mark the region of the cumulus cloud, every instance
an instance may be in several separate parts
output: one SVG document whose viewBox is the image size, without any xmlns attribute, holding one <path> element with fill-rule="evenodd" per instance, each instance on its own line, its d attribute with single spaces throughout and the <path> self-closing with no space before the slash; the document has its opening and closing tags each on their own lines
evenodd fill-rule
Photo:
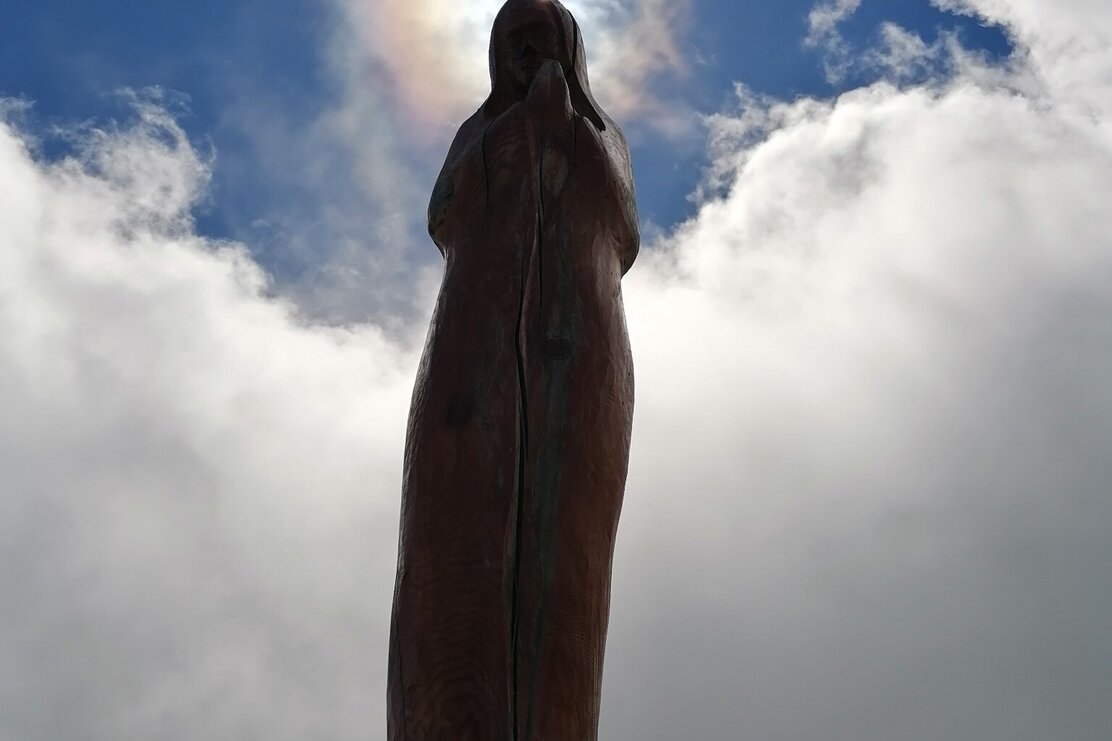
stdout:
<svg viewBox="0 0 1112 741">
<path fill-rule="evenodd" d="M 1106 136 L 1112 127 L 1112 15 L 1101 0 L 1075 0 L 1055 6 L 1031 0 L 936 0 L 935 4 L 945 10 L 969 14 L 1003 26 L 1009 30 L 1030 62 L 1024 70 L 1042 85 L 1041 95 L 1054 98 L 1058 103 L 1092 119 Z"/>
<path fill-rule="evenodd" d="M 1099 740 L 1112 732 L 1112 715 L 1102 697 L 1112 678 L 1107 626 L 1112 620 L 1107 523 L 1112 520 L 1112 468 L 1104 451 L 1112 437 L 1112 333 L 1112 242 L 1107 205 L 1112 197 L 1112 143 L 1102 102 L 1090 99 L 1102 80 L 1081 84 L 1071 50 L 1096 47 L 1104 29 L 1077 25 L 1057 55 L 1021 48 L 1012 69 L 976 69 L 971 55 L 952 77 L 905 88 L 882 82 L 829 101 L 768 102 L 744 97 L 742 110 L 711 121 L 720 196 L 712 197 L 628 279 L 627 298 L 638 362 L 639 415 L 617 578 L 605 730 L 614 738 L 1043 739 Z M 1039 38 L 1014 15 L 999 14 L 1016 38 Z M 1105 68 L 1082 52 L 1082 70 Z"/>
<path fill-rule="evenodd" d="M 990 68 L 971 54 L 920 84 L 879 82 L 830 100 L 740 100 L 739 108 L 710 119 L 713 165 L 695 217 L 647 249 L 625 284 L 639 380 L 631 476 L 618 546 L 602 735 L 614 739 L 731 739 L 1104 741 L 1112 730 L 1106 687 L 1112 685 L 1112 545 L 1109 541 L 1112 419 L 1112 251 L 1107 205 L 1112 199 L 1108 23 L 1084 0 L 1054 12 L 1027 0 L 967 2 L 960 8 L 1005 25 L 1019 46 L 1012 61 Z M 404 418 L 424 317 L 392 337 L 370 323 L 342 330 L 312 324 L 275 297 L 243 246 L 199 238 L 188 216 L 211 170 L 161 108 L 141 104 L 136 125 L 89 133 L 81 156 L 50 164 L 11 117 L 0 129 L 0 383 L 0 508 L 0 736 L 32 741 L 80 738 L 380 738 Z"/>
<path fill-rule="evenodd" d="M 680 738 L 693 727 L 701 738 L 756 738 L 1069 739 L 1097 741 L 1112 729 L 1112 717 L 1100 697 L 1111 676 L 1105 627 L 1112 618 L 1107 531 L 1112 470 L 1103 451 L 1112 437 L 1110 325 L 1112 306 L 1106 287 L 1112 266 L 1106 202 L 1112 193 L 1109 146 L 1027 98 L 958 81 L 938 91 L 877 86 L 828 103 L 783 104 L 767 112 L 771 133 L 739 155 L 735 179 L 725 197 L 713 201 L 629 282 L 628 296 L 641 400 L 615 602 L 611 665 L 626 668 L 626 683 L 611 675 L 607 727 L 613 738 Z"/>
<path fill-rule="evenodd" d="M 194 233 L 189 214 L 205 187 L 209 169 L 164 110 L 141 101 L 134 126 L 88 132 L 80 156 L 47 165 L 11 121 L 0 127 L 0 360 L 0 565 L 0 736 L 7 739 L 230 738 L 312 738 L 333 727 L 335 739 L 365 737 L 367 726 L 381 720 L 382 671 L 393 555 L 399 454 L 414 354 L 370 325 L 347 331 L 306 326 L 289 304 L 269 298 L 266 278 L 240 245 L 208 242 Z"/>
</svg>

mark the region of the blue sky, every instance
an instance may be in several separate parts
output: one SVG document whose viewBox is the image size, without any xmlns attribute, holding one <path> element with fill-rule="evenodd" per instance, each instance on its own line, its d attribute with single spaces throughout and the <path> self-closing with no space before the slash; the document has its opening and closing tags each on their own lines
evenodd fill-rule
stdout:
<svg viewBox="0 0 1112 741">
<path fill-rule="evenodd" d="M 601 720 L 605 740 L 812 741 L 1106 741 L 1112 737 L 1112 537 L 1112 292 L 1112 15 L 1105 0 L 827 0 L 734 3 L 715 0 L 566 0 L 585 29 L 594 93 L 632 138 L 645 246 L 621 284 L 638 386 L 628 480 L 617 544 Z M 454 128 L 483 97 L 486 38 L 497 0 L 198 0 L 194 2 L 6 2 L 0 27 L 0 557 L 0 740 L 29 741 L 381 739 L 407 413 L 443 266 L 424 229 L 428 193 Z"/>
<path fill-rule="evenodd" d="M 193 3 L 82 2 L 21 3 L 14 21 L 0 27 L 0 94 L 35 101 L 31 119 L 42 134 L 48 156 L 65 152 L 65 140 L 49 138 L 50 127 L 86 122 L 102 125 L 130 114 L 116 91 L 157 87 L 179 97 L 181 124 L 191 137 L 217 152 L 212 198 L 197 211 L 200 231 L 211 236 L 245 239 L 277 277 L 302 270 L 312 255 L 297 258 L 267 250 L 273 236 L 258 229 L 258 220 L 279 221 L 294 201 L 302 204 L 301 218 L 312 221 L 316 204 L 306 202 L 296 183 L 274 178 L 245 125 L 235 120 L 234 110 L 255 106 L 292 133 L 307 125 L 342 94 L 323 56 L 330 29 L 338 22 L 335 8 L 318 0 L 203 0 Z M 691 66 L 685 78 L 665 82 L 678 88 L 677 96 L 696 112 L 711 113 L 733 106 L 733 83 L 741 82 L 756 92 L 787 99 L 808 95 L 826 96 L 859 85 L 873 74 L 868 70 L 856 71 L 835 84 L 825 78 L 819 49 L 805 49 L 810 1 L 742 2 L 701 0 L 690 7 L 680 41 Z M 670 140 L 648 132 L 634 139 L 634 158 L 643 218 L 663 228 L 694 214 L 687 197 L 697 186 L 706 163 L 701 135 Z M 1000 58 L 1011 50 L 1004 33 L 983 21 L 938 10 L 925 0 L 866 0 L 841 29 L 849 45 L 863 49 L 875 41 L 881 22 L 896 22 L 931 43 L 941 31 L 956 32 L 966 46 Z M 441 131 L 440 141 L 425 149 L 412 165 L 423 182 L 431 182 L 437 169 L 436 146 L 446 149 L 448 131 Z"/>
</svg>

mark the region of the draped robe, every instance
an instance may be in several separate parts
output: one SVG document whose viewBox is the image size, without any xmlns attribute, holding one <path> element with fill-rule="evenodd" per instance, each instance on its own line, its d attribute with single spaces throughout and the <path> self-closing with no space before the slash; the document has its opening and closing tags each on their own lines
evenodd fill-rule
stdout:
<svg viewBox="0 0 1112 741">
<path fill-rule="evenodd" d="M 595 105 L 587 80 L 583 48 L 575 22 L 558 1 L 510 0 L 496 21 L 491 44 L 492 95 L 460 128 L 436 184 L 429 210 L 429 231 L 447 263 L 416 383 L 406 441 L 399 559 L 391 632 L 387 730 L 391 741 L 526 739 L 573 741 L 596 738 L 614 542 L 625 485 L 634 401 L 632 361 L 622 306 L 621 279 L 636 257 L 639 239 L 628 147 L 620 129 Z M 524 95 L 512 89 L 504 61 L 522 39 L 516 28 L 541 23 L 559 39 L 565 58 L 543 62 Z"/>
</svg>

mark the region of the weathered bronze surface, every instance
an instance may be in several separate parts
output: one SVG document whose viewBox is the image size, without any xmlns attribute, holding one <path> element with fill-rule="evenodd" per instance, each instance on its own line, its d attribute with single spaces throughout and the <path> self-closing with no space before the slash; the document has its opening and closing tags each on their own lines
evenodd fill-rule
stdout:
<svg viewBox="0 0 1112 741">
<path fill-rule="evenodd" d="M 596 739 L 615 535 L 625 487 L 634 401 L 633 369 L 622 304 L 621 279 L 638 253 L 639 235 L 628 147 L 622 132 L 593 100 L 579 28 L 569 12 L 556 0 L 508 0 L 495 20 L 491 42 L 492 93 L 458 131 L 434 190 L 429 210 L 429 231 L 447 263 L 413 397 L 406 444 L 399 558 L 391 635 L 387 732 L 392 741 L 460 740 L 573 741 Z"/>
</svg>

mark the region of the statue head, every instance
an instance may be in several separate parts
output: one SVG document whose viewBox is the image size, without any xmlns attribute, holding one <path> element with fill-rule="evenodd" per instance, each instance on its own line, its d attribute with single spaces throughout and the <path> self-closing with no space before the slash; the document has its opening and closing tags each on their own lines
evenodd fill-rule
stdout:
<svg viewBox="0 0 1112 741">
<path fill-rule="evenodd" d="M 586 56 L 578 26 L 573 16 L 558 0 L 507 0 L 496 17 L 491 35 L 490 52 L 491 95 L 486 104 L 488 115 L 496 115 L 514 102 L 524 99 L 536 74 L 545 61 L 554 60 L 560 63 L 568 83 L 572 104 L 576 112 L 588 119 L 601 131 L 606 131 L 605 116 L 593 99 L 587 75 Z"/>
</svg>

